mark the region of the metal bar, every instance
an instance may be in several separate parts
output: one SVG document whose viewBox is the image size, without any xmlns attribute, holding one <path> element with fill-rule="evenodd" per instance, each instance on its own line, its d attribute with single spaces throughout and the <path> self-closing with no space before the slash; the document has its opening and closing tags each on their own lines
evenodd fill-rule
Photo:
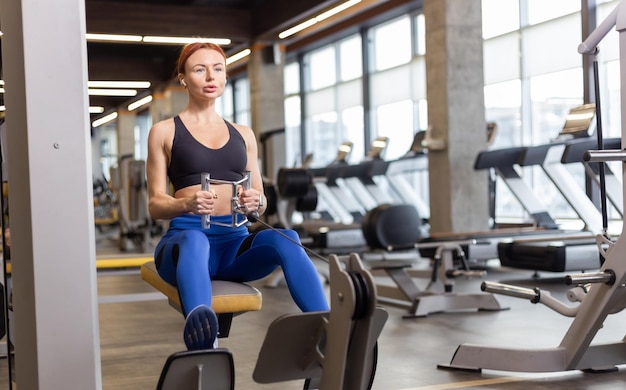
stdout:
<svg viewBox="0 0 626 390">
<path fill-rule="evenodd" d="M 481 284 L 481 290 L 487 292 L 505 295 L 519 298 L 528 299 L 534 302 L 539 299 L 539 295 L 537 291 L 533 289 L 525 288 L 516 286 L 486 281 Z"/>
<path fill-rule="evenodd" d="M 596 162 L 619 161 L 626 161 L 626 151 L 622 150 L 597 150 L 593 151 L 586 151 L 583 155 L 583 160 L 587 162 Z"/>
</svg>

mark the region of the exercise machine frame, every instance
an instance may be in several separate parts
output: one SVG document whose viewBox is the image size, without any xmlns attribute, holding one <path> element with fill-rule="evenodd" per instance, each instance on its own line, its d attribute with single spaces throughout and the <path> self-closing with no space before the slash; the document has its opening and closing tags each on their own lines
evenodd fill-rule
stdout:
<svg viewBox="0 0 626 390">
<path fill-rule="evenodd" d="M 258 383 L 272 383 L 289 380 L 305 379 L 304 389 L 332 390 L 337 389 L 366 390 L 372 387 L 377 360 L 377 340 L 388 317 L 387 311 L 377 305 L 376 287 L 372 276 L 364 267 L 356 252 L 346 256 L 330 255 L 328 260 L 316 255 L 329 263 L 331 311 L 292 314 L 280 317 L 271 324 L 260 352 L 253 376 Z M 156 390 L 171 390 L 183 388 L 234 390 L 235 375 L 232 354 L 227 349 L 217 348 L 207 350 L 178 352 L 169 356 L 164 366 Z M 214 308 L 220 319 L 220 337 L 227 337 L 234 312 L 240 313 L 261 308 L 261 293 L 247 284 L 213 280 Z M 159 278 L 152 261 L 142 265 L 142 278 L 167 296 L 172 306 L 180 311 L 180 298 L 176 288 Z M 237 187 L 249 185 L 249 173 L 240 181 L 218 183 L 233 185 L 233 195 L 231 204 L 232 226 L 242 226 L 241 217 L 253 221 L 258 218 L 237 201 Z M 233 292 L 254 298 L 236 309 L 228 304 L 236 303 L 237 297 Z M 208 174 L 202 173 L 202 189 L 209 191 L 209 184 L 215 183 Z M 208 228 L 213 221 L 206 217 L 201 223 Z M 220 298 L 224 304 L 218 307 L 216 303 Z"/>
<path fill-rule="evenodd" d="M 613 343 L 593 344 L 591 343 L 609 315 L 622 311 L 626 305 L 626 263 L 623 258 L 626 248 L 626 238 L 622 235 L 613 243 L 598 235 L 598 248 L 605 260 L 598 272 L 578 275 L 568 275 L 565 281 L 585 287 L 576 287 L 570 291 L 579 303 L 576 307 L 547 305 L 562 314 L 575 317 L 559 345 L 553 348 L 533 349 L 519 349 L 466 344 L 459 345 L 450 363 L 437 367 L 471 370 L 491 369 L 495 370 L 529 372 L 555 372 L 573 370 L 601 370 L 614 369 L 615 365 L 626 364 L 626 342 L 623 338 Z M 619 33 L 620 57 L 626 61 L 626 2 L 622 1 L 578 48 L 580 53 L 595 55 L 597 51 L 596 46 L 614 26 Z M 626 161 L 626 151 L 620 150 L 587 151 L 585 160 L 589 162 Z M 515 296 L 530 297 L 534 303 L 547 303 L 545 296 L 538 290 L 530 294 L 526 291 L 516 291 L 513 286 L 503 285 L 496 285 L 483 288 Z M 621 112 L 626 115 L 626 65 L 621 65 Z M 626 117 L 622 114 L 622 149 L 626 136 Z M 622 188 L 626 192 L 626 180 Z M 603 246 L 608 246 L 606 252 Z"/>
</svg>

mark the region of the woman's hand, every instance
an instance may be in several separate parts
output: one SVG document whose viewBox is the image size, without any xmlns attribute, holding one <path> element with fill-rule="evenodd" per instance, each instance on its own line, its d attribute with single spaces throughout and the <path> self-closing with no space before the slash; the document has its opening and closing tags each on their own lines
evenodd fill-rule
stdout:
<svg viewBox="0 0 626 390">
<path fill-rule="evenodd" d="M 245 190 L 241 187 L 238 193 L 238 201 L 240 206 L 245 206 L 246 211 L 257 211 L 261 209 L 260 204 L 261 196 L 263 196 L 261 192 L 253 188 Z"/>
<path fill-rule="evenodd" d="M 189 200 L 189 207 L 192 213 L 198 215 L 212 215 L 214 211 L 215 203 L 217 196 L 216 192 L 212 191 L 203 191 L 201 190 L 194 193 L 192 197 Z"/>
</svg>

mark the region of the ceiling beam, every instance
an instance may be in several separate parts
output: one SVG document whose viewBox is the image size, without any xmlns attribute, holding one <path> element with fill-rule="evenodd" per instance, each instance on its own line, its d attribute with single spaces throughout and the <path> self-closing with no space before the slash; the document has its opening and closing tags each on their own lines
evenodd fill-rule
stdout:
<svg viewBox="0 0 626 390">
<path fill-rule="evenodd" d="M 346 1 L 347 0 L 301 0 L 297 1 L 283 0 L 275 0 L 271 1 L 261 2 L 262 6 L 257 7 L 254 13 L 254 27 L 251 33 L 257 41 L 261 40 L 278 41 L 278 33 L 318 14 L 323 11 Z"/>
<path fill-rule="evenodd" d="M 87 0 L 85 4 L 86 10 L 86 25 L 88 33 L 148 35 L 169 36 L 196 36 L 228 38 L 235 42 L 250 41 L 251 37 L 252 14 L 249 10 L 210 6 L 194 5 L 175 5 L 149 4 L 129 2 L 116 2 L 97 0 Z"/>
</svg>

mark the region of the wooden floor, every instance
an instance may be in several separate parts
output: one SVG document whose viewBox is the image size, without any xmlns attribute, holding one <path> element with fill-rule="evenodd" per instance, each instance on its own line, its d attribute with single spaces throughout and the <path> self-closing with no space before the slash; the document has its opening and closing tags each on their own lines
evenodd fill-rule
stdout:
<svg viewBox="0 0 626 390">
<path fill-rule="evenodd" d="M 594 374 L 577 371 L 552 374 L 528 374 L 485 370 L 481 373 L 438 369 L 436 365 L 449 363 L 459 343 L 470 343 L 512 347 L 554 347 L 559 344 L 571 321 L 541 305 L 536 305 L 524 300 L 501 296 L 497 298 L 506 310 L 491 312 L 468 311 L 432 314 L 426 317 L 410 319 L 403 318 L 404 310 L 388 306 L 389 318 L 379 339 L 378 365 L 373 388 L 382 390 L 403 389 L 612 389 L 626 388 L 626 366 L 615 372 Z M 98 271 L 100 337 L 103 389 L 138 390 L 155 389 L 162 368 L 169 354 L 185 349 L 182 338 L 183 317 L 169 306 L 165 299 L 142 280 L 137 269 Z M 229 339 L 220 339 L 220 347 L 227 348 L 232 352 L 235 360 L 237 389 L 302 389 L 303 381 L 296 381 L 262 385 L 254 382 L 252 376 L 262 341 L 270 323 L 282 314 L 299 312 L 283 283 L 275 288 L 265 287 L 265 280 L 254 283 L 263 293 L 263 309 L 259 312 L 247 313 L 234 319 Z M 532 280 L 530 272 L 506 270 L 496 266 L 489 269 L 487 280 L 512 281 L 530 287 L 536 286 L 552 292 L 555 297 L 563 299 L 567 288 L 561 280 Z M 626 331 L 626 313 L 619 313 L 609 317 L 597 338 L 596 342 L 613 342 L 623 339 Z M 454 292 L 478 292 L 481 279 L 457 280 Z M 0 389 L 7 383 L 6 358 L 0 361 Z M 427 281 L 417 280 L 423 287 Z M 321 270 L 325 264 L 317 264 Z M 556 275 L 544 274 L 548 278 Z"/>
</svg>

